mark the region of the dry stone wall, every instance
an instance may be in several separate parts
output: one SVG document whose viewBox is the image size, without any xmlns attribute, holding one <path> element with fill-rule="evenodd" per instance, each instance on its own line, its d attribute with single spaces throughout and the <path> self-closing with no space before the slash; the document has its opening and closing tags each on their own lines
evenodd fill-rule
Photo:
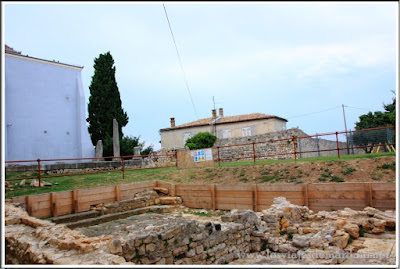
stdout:
<svg viewBox="0 0 400 269">
<path fill-rule="evenodd" d="M 255 144 L 255 156 L 277 155 L 264 158 L 277 159 L 285 159 L 294 158 L 294 147 L 292 137 L 299 137 L 310 136 L 297 128 L 293 128 L 287 130 L 246 137 L 241 137 L 218 139 L 214 145 L 216 147 L 229 146 L 239 144 L 248 144 L 254 142 L 260 142 L 271 141 L 271 142 Z M 296 146 L 297 158 L 301 158 L 323 156 L 337 155 L 337 151 L 323 151 L 329 149 L 336 149 L 337 147 L 335 137 L 334 140 L 329 140 L 321 138 L 302 138 L 295 140 Z M 219 148 L 221 159 L 227 159 L 247 156 L 248 157 L 253 157 L 253 144 L 245 145 Z M 339 148 L 346 148 L 347 144 L 343 142 L 339 142 Z M 214 149 L 214 159 L 217 160 L 218 156 L 218 151 Z M 340 154 L 343 155 L 347 154 L 347 150 L 340 150 Z M 359 150 L 355 150 L 355 153 L 364 153 Z M 315 152 L 304 153 L 307 151 L 313 151 Z M 283 140 L 281 141 L 272 141 L 273 140 Z"/>
</svg>

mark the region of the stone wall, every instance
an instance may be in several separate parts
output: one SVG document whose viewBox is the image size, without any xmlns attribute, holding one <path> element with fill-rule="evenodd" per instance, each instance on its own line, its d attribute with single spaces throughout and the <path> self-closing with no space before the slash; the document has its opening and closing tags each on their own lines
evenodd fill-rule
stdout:
<svg viewBox="0 0 400 269">
<path fill-rule="evenodd" d="M 241 146 L 236 146 L 219 148 L 220 156 L 221 159 L 227 159 L 243 157 L 253 158 L 253 147 L 252 142 L 260 142 L 271 141 L 265 143 L 255 144 L 254 147 L 256 156 L 276 155 L 277 156 L 257 157 L 257 159 L 263 158 L 272 159 L 289 159 L 294 158 L 294 147 L 292 137 L 299 137 L 310 136 L 297 128 L 293 128 L 287 130 L 275 132 L 254 136 L 218 139 L 213 147 L 229 146 L 238 144 Z M 336 147 L 337 148 L 336 140 L 330 140 L 319 138 L 300 138 L 295 140 L 297 154 L 296 158 L 304 158 L 322 156 L 331 156 L 337 155 Z M 339 148 L 346 148 L 347 146 L 345 142 L 339 142 Z M 218 160 L 218 150 L 214 150 L 214 159 Z M 340 155 L 347 155 L 347 150 L 339 150 Z M 358 150 L 354 153 L 363 153 L 362 151 Z M 314 151 L 316 152 L 304 153 L 307 151 Z M 323 151 L 328 149 L 334 149 L 330 151 Z M 274 140 L 282 140 L 280 141 L 272 141 Z M 350 155 L 352 152 L 350 149 Z"/>
</svg>

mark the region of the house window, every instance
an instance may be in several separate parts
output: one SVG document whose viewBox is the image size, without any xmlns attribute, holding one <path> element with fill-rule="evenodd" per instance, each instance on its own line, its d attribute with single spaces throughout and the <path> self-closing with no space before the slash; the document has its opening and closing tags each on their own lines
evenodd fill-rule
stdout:
<svg viewBox="0 0 400 269">
<path fill-rule="evenodd" d="M 184 145 L 186 142 L 186 140 L 192 137 L 192 134 L 190 133 L 184 133 L 183 135 L 183 139 Z"/>
<path fill-rule="evenodd" d="M 251 127 L 244 127 L 246 128 L 242 128 L 242 136 L 245 136 L 243 137 L 247 136 L 251 136 Z"/>
<path fill-rule="evenodd" d="M 230 138 L 231 136 L 231 130 L 229 129 L 225 130 L 223 130 L 222 133 L 222 137 L 225 138 Z"/>
</svg>

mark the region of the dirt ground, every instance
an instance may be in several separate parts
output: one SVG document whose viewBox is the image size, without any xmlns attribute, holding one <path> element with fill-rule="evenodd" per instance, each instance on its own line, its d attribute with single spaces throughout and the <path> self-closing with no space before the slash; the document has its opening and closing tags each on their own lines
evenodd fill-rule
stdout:
<svg viewBox="0 0 400 269">
<path fill-rule="evenodd" d="M 396 179 L 396 171 L 395 156 L 384 156 L 382 157 L 369 159 L 363 158 L 348 160 L 309 162 L 305 162 L 299 161 L 291 163 L 272 164 L 249 166 L 228 167 L 206 168 L 183 169 L 176 171 L 167 181 L 176 183 L 211 184 L 241 184 L 245 183 L 260 184 L 295 183 L 321 183 L 344 182 L 394 182 Z"/>
</svg>

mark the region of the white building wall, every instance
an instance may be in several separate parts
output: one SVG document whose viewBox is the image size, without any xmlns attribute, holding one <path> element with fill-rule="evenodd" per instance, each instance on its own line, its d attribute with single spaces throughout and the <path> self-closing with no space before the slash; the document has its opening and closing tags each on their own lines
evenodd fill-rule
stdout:
<svg viewBox="0 0 400 269">
<path fill-rule="evenodd" d="M 82 87 L 81 68 L 46 62 L 22 56 L 5 54 L 5 140 L 6 147 L 5 160 L 25 160 L 71 158 L 94 157 L 94 147 L 91 142 L 86 123 L 86 114 L 84 93 Z"/>
</svg>

